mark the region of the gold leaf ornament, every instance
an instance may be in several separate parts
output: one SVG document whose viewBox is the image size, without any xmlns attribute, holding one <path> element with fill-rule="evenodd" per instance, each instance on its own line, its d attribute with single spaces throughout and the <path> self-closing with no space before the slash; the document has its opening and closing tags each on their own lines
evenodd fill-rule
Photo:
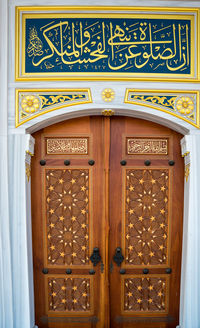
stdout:
<svg viewBox="0 0 200 328">
<path fill-rule="evenodd" d="M 191 114 L 193 112 L 194 108 L 194 101 L 191 97 L 187 96 L 182 96 L 178 98 L 176 102 L 176 108 L 179 113 L 185 115 Z"/>
<path fill-rule="evenodd" d="M 31 168 L 30 164 L 26 163 L 26 171 L 27 181 L 29 182 L 31 174 Z"/>
<path fill-rule="evenodd" d="M 102 93 L 102 99 L 106 102 L 111 102 L 114 98 L 115 97 L 115 93 L 112 89 L 108 88 L 107 88 L 103 90 Z"/>
<path fill-rule="evenodd" d="M 38 97 L 34 95 L 27 95 L 22 97 L 21 104 L 22 111 L 23 111 L 27 113 L 33 113 L 37 112 L 40 108 L 41 104 L 39 97 Z"/>
</svg>

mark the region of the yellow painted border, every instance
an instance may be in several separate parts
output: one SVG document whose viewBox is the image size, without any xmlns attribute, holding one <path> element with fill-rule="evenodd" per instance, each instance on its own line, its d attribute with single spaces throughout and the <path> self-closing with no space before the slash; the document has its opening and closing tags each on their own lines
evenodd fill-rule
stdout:
<svg viewBox="0 0 200 328">
<path fill-rule="evenodd" d="M 15 103 L 16 107 L 15 118 L 15 126 L 16 128 L 25 123 L 37 117 L 50 112 L 56 110 L 66 107 L 74 106 L 76 105 L 83 104 L 92 103 L 92 101 L 91 90 L 88 88 L 84 89 L 16 89 L 15 92 Z M 62 105 L 54 107 L 54 108 L 47 109 L 30 117 L 26 119 L 22 122 L 19 122 L 19 93 L 22 92 L 29 94 L 28 93 L 30 92 L 39 94 L 44 92 L 49 93 L 54 92 L 52 93 L 61 92 L 87 92 L 88 94 L 88 100 L 84 101 L 75 102 L 71 103 L 66 103 Z"/>
<path fill-rule="evenodd" d="M 16 21 L 15 25 L 16 35 L 16 42 L 15 49 L 16 47 L 15 77 L 16 81 L 58 80 L 91 80 L 95 81 L 102 80 L 114 80 L 122 81 L 127 80 L 131 81 L 135 80 L 146 81 L 163 81 L 186 82 L 200 82 L 200 66 L 199 62 L 200 60 L 199 56 L 200 52 L 200 35 L 199 31 L 200 27 L 199 18 L 200 9 L 196 8 L 182 8 L 150 7 L 119 7 L 109 6 L 105 7 L 95 6 L 71 6 L 67 7 L 63 6 L 42 6 L 40 7 L 16 7 Z M 161 16 L 163 12 L 167 12 L 169 18 L 171 17 L 179 19 L 184 18 L 190 19 L 192 24 L 191 35 L 191 39 L 195 41 L 191 45 L 191 70 L 192 74 L 185 74 L 182 79 L 183 74 L 172 75 L 168 74 L 163 74 L 161 79 L 158 75 L 162 73 L 149 74 L 149 78 L 146 73 L 135 73 L 135 76 L 130 77 L 130 73 L 78 73 L 50 73 L 26 73 L 24 72 L 25 60 L 24 56 L 25 40 L 24 35 L 25 31 L 24 27 L 25 17 L 30 17 L 34 14 L 34 17 L 42 17 L 46 16 L 51 17 L 71 16 L 82 17 L 104 17 L 108 15 L 114 17 L 121 17 L 122 11 L 125 18 L 126 17 L 142 15 L 141 11 L 151 18 Z M 20 32 L 20 22 L 21 12 L 22 14 L 22 36 Z M 22 48 L 22 66 L 20 69 L 20 51 Z M 194 71 L 195 70 L 194 65 L 196 59 L 196 75 Z M 174 15 L 178 12 L 184 15 Z M 195 33 L 196 31 L 196 40 L 194 40 Z M 95 13 L 91 13 L 92 10 L 97 12 Z M 22 45 L 19 44 L 22 38 Z M 60 13 L 60 11 L 65 11 L 65 13 Z M 198 46 L 195 48 L 195 43 Z M 44 14 L 40 12 L 45 11 Z M 51 13 L 53 11 L 56 13 Z M 75 11 L 75 13 L 70 11 Z"/>
<path fill-rule="evenodd" d="M 124 103 L 126 103 L 143 106 L 158 110 L 164 112 L 168 114 L 176 117 L 190 124 L 199 129 L 200 128 L 200 124 L 199 119 L 200 121 L 199 114 L 200 96 L 200 92 L 196 90 L 191 91 L 185 90 L 184 91 L 180 90 L 163 90 L 135 89 L 126 89 L 125 97 L 124 99 Z M 143 103 L 139 101 L 132 101 L 128 100 L 128 94 L 132 92 L 139 94 L 141 93 L 143 94 L 148 93 L 153 95 L 154 94 L 173 94 L 179 96 L 187 94 L 196 94 L 196 123 L 191 122 L 191 121 L 184 117 L 180 116 L 177 114 L 169 111 L 163 108 L 158 108 L 159 105 L 156 106 L 149 102 L 150 103 Z"/>
</svg>

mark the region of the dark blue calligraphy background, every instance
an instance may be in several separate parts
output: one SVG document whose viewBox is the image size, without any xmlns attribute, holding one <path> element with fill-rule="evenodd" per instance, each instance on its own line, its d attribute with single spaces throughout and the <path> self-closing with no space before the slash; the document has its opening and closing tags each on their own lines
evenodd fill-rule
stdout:
<svg viewBox="0 0 200 328">
<path fill-rule="evenodd" d="M 25 56 L 25 73 L 73 73 L 78 72 L 91 73 L 109 72 L 132 73 L 187 74 L 191 74 L 191 25 L 190 20 L 149 19 L 131 18 L 120 19 L 118 18 L 51 18 L 32 18 L 26 19 Z"/>
</svg>

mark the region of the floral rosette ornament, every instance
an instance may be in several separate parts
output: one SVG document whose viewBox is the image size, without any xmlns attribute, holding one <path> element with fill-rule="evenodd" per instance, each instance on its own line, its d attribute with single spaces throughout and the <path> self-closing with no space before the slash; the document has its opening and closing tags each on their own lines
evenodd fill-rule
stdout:
<svg viewBox="0 0 200 328">
<path fill-rule="evenodd" d="M 115 95 L 115 92 L 111 89 L 104 89 L 102 92 L 102 99 L 106 102 L 110 102 L 114 99 Z"/>
<path fill-rule="evenodd" d="M 21 107 L 24 112 L 29 113 L 29 114 L 34 113 L 38 111 L 41 105 L 40 100 L 37 96 L 33 95 L 26 95 L 28 96 L 23 96 L 21 102 Z"/>
<path fill-rule="evenodd" d="M 194 109 L 194 101 L 191 97 L 187 96 L 182 96 L 178 98 L 176 102 L 176 108 L 180 114 L 187 115 L 192 113 Z"/>
</svg>

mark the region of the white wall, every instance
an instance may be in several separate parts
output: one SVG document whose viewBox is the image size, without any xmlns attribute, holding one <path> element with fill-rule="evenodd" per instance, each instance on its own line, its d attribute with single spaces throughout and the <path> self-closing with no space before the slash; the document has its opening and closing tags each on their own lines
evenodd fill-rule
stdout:
<svg viewBox="0 0 200 328">
<path fill-rule="evenodd" d="M 151 120 L 168 126 L 182 133 L 187 135 L 183 141 L 182 149 L 190 152 L 190 156 L 186 159 L 190 164 L 190 176 L 188 182 L 185 182 L 185 197 L 182 274 L 180 320 L 180 328 L 200 328 L 199 310 L 200 306 L 200 290 L 199 286 L 200 266 L 200 249 L 198 238 L 200 232 L 199 215 L 200 191 L 199 193 L 200 177 L 198 166 L 200 162 L 200 153 L 199 149 L 200 139 L 200 131 L 185 122 L 168 114 L 152 109 L 123 103 L 126 88 L 148 89 L 199 90 L 200 86 L 198 83 L 119 82 L 106 81 L 102 82 L 25 82 L 15 82 L 14 78 L 15 56 L 15 5 L 40 5 L 42 1 L 26 0 L 0 0 L 0 43 L 1 47 L 0 62 L 0 109 L 1 113 L 0 126 L 0 179 L 1 183 L 0 192 L 0 320 L 0 328 L 34 328 L 34 313 L 32 267 L 30 200 L 30 182 L 28 183 L 25 174 L 25 161 L 30 160 L 26 154 L 26 150 L 33 151 L 33 141 L 28 133 L 59 120 L 75 117 L 80 115 L 101 114 L 102 109 L 108 108 L 108 104 L 101 99 L 101 92 L 107 86 L 115 91 L 116 97 L 109 107 L 115 109 L 117 115 L 126 115 L 135 116 Z M 52 112 L 31 121 L 15 129 L 15 88 L 48 88 L 73 88 L 90 87 L 92 94 L 93 104 L 75 106 Z M 108 1 L 104 0 L 101 5 L 135 6 L 200 7 L 200 1 L 118 1 Z M 56 5 L 99 5 L 99 1 L 95 0 L 80 1 L 58 0 Z M 43 0 L 41 5 L 54 5 L 56 0 Z"/>
</svg>

